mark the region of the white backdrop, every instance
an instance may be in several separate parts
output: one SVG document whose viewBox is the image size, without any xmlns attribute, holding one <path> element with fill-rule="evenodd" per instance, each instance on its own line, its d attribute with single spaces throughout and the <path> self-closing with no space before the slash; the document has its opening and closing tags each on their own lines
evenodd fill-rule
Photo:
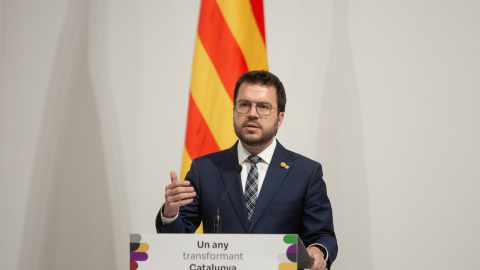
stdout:
<svg viewBox="0 0 480 270">
<path fill-rule="evenodd" d="M 475 269 L 480 239 L 479 195 L 480 183 L 480 16 L 480 2 L 475 0 L 422 0 L 418 1 L 331 0 L 293 1 L 265 0 L 267 47 L 270 70 L 281 78 L 287 89 L 286 117 L 278 136 L 284 146 L 321 162 L 332 202 L 340 250 L 334 269 Z M 0 269 L 128 269 L 128 232 L 154 233 L 154 218 L 163 198 L 164 187 L 169 181 L 169 170 L 180 170 L 194 41 L 198 16 L 199 1 L 114 0 L 88 1 L 83 0 L 55 1 L 2 0 L 0 7 L 1 72 L 0 107 L 0 255 Z"/>
</svg>

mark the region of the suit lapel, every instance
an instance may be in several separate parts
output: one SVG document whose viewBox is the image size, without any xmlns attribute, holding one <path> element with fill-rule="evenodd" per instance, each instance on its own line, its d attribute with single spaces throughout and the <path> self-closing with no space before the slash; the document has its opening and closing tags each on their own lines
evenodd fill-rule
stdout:
<svg viewBox="0 0 480 270">
<path fill-rule="evenodd" d="M 289 151 L 287 150 L 277 141 L 277 145 L 266 175 L 258 198 L 256 203 L 254 212 L 253 217 L 248 230 L 249 232 L 251 231 L 266 209 L 269 203 L 273 197 L 276 191 L 282 183 L 290 171 L 290 170 L 280 166 L 281 162 L 285 162 L 289 167 L 293 167 L 295 160 L 290 157 L 291 155 Z"/>
<path fill-rule="evenodd" d="M 229 192 L 227 196 L 232 204 L 236 214 L 241 222 L 241 223 L 246 233 L 248 228 L 248 223 L 247 214 L 244 202 L 243 195 L 242 184 L 240 179 L 241 175 L 238 175 Z M 235 167 L 239 164 L 238 157 L 237 148 L 238 140 L 235 145 L 226 151 L 222 162 L 219 167 L 220 173 L 224 187 L 225 188 L 227 187 L 233 176 Z"/>
</svg>

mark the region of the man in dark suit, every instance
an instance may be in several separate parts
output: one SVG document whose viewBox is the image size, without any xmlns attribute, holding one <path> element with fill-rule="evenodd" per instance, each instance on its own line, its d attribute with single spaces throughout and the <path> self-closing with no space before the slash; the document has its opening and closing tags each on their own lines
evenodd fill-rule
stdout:
<svg viewBox="0 0 480 270">
<path fill-rule="evenodd" d="M 274 138 L 283 121 L 286 102 L 286 97 L 283 85 L 277 77 L 268 71 L 252 71 L 244 74 L 237 81 L 234 92 L 234 115 L 233 119 L 235 132 L 239 139 L 232 148 L 194 159 L 184 181 L 179 181 L 175 172 L 171 171 L 171 183 L 165 188 L 165 203 L 159 211 L 156 221 L 157 233 L 190 233 L 195 231 L 203 220 L 204 233 L 212 233 L 214 229 L 214 218 L 219 200 L 227 185 L 234 176 L 234 170 L 239 163 L 242 167 L 241 180 L 234 183 L 220 209 L 222 233 L 251 233 L 298 234 L 304 243 L 314 263 L 311 269 L 327 269 L 336 258 L 338 248 L 334 231 L 331 205 L 328 199 L 321 164 L 286 149 Z"/>
</svg>

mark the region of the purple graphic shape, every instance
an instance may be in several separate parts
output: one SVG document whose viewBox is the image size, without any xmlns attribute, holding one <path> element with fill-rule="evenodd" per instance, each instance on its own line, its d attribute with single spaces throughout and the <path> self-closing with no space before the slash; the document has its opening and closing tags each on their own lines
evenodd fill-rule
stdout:
<svg viewBox="0 0 480 270">
<path fill-rule="evenodd" d="M 146 261 L 148 258 L 148 254 L 144 252 L 130 252 L 130 261 Z"/>
<path fill-rule="evenodd" d="M 291 245 L 287 248 L 287 250 L 286 255 L 288 259 L 292 262 L 296 262 L 297 260 L 297 245 L 295 244 Z"/>
<path fill-rule="evenodd" d="M 298 245 L 294 244 L 290 246 L 289 246 L 287 250 L 287 254 L 296 254 L 297 252 L 297 246 Z"/>
</svg>

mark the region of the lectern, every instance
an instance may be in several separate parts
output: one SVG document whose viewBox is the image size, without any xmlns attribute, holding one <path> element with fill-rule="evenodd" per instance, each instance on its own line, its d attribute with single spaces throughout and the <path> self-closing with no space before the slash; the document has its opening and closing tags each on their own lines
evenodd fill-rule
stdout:
<svg viewBox="0 0 480 270">
<path fill-rule="evenodd" d="M 287 270 L 310 269 L 312 262 L 303 243 L 297 235 L 261 234 L 130 234 L 130 270 L 157 270 L 161 269 L 176 270 L 249 270 L 270 269 Z"/>
</svg>

